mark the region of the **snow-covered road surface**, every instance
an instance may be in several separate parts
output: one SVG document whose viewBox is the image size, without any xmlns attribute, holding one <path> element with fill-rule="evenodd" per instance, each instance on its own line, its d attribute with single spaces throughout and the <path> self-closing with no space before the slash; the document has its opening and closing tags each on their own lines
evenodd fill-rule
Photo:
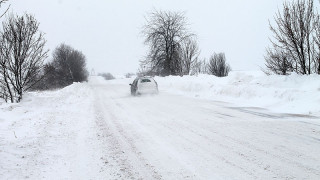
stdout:
<svg viewBox="0 0 320 180">
<path fill-rule="evenodd" d="M 112 173 L 117 174 L 117 168 L 121 168 L 121 176 L 129 180 L 132 176 L 136 179 L 226 179 L 269 179 L 273 178 L 288 179 L 294 178 L 303 179 L 316 179 L 320 177 L 320 123 L 314 119 L 299 117 L 294 115 L 276 114 L 253 108 L 233 108 L 224 103 L 193 99 L 169 94 L 161 93 L 157 96 L 149 96 L 133 97 L 128 94 L 128 84 L 113 84 L 112 82 L 101 85 L 100 81 L 92 81 L 91 86 L 95 93 L 95 108 L 97 116 L 96 120 L 101 128 L 101 138 L 108 146 L 105 159 L 109 159 L 110 167 L 116 167 Z"/>
<path fill-rule="evenodd" d="M 23 116 L 24 120 L 29 118 L 32 123 L 30 129 L 36 127 L 35 132 L 26 133 L 18 129 L 28 124 L 17 117 L 13 120 L 14 124 L 3 119 L 6 129 L 0 128 L 0 149 L 0 179 L 19 179 L 23 178 L 40 179 L 178 179 L 320 179 L 320 124 L 319 117 L 304 115 L 285 114 L 273 113 L 267 110 L 253 107 L 235 107 L 231 104 L 175 95 L 160 90 L 159 95 L 134 97 L 130 96 L 129 85 L 130 80 L 105 81 L 94 77 L 86 84 L 76 84 L 72 91 L 56 95 L 52 93 L 48 93 L 51 97 L 39 97 L 51 101 L 38 104 L 24 102 L 20 107 L 16 107 L 13 111 L 29 114 Z M 29 107 L 21 107 L 29 103 L 35 108 L 40 108 L 35 112 L 27 112 Z M 43 115 L 42 121 L 34 119 L 39 116 L 39 112 Z M 13 137 L 13 133 L 8 136 L 13 131 L 17 132 L 18 138 Z M 3 106 L 5 117 L 10 115 L 10 111 L 5 111 Z M 50 112 L 44 106 L 51 106 Z M 32 140 L 24 142 L 30 136 Z M 19 136 L 25 137 L 20 141 Z"/>
</svg>

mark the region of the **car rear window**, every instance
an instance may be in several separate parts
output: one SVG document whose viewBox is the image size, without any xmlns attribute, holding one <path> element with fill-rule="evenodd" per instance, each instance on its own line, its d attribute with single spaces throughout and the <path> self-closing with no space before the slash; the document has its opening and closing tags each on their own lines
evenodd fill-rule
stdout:
<svg viewBox="0 0 320 180">
<path fill-rule="evenodd" d="M 149 79 L 141 79 L 141 83 L 151 82 L 151 80 Z"/>
</svg>

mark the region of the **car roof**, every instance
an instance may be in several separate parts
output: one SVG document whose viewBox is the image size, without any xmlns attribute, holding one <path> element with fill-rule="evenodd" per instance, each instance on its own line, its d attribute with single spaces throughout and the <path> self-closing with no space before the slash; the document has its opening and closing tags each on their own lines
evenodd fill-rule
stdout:
<svg viewBox="0 0 320 180">
<path fill-rule="evenodd" d="M 137 79 L 153 79 L 153 77 L 149 76 L 144 76 L 140 77 L 135 78 Z"/>
</svg>

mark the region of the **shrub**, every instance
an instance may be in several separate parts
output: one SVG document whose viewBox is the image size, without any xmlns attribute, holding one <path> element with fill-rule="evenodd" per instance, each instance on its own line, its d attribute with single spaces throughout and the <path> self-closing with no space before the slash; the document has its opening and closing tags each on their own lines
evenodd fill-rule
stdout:
<svg viewBox="0 0 320 180">
<path fill-rule="evenodd" d="M 116 78 L 110 73 L 100 73 L 97 75 L 104 77 L 105 80 L 111 80 Z"/>
<path fill-rule="evenodd" d="M 74 49 L 70 46 L 62 44 L 56 48 L 53 53 L 53 60 L 45 65 L 44 69 L 44 73 L 45 77 L 42 81 L 42 87 L 39 87 L 39 89 L 44 89 L 61 88 L 69 85 L 75 82 L 80 82 L 87 81 L 89 74 L 86 68 L 86 58 L 84 54 L 80 51 Z"/>
<path fill-rule="evenodd" d="M 208 73 L 214 75 L 218 77 L 221 77 L 228 76 L 229 71 L 231 71 L 231 69 L 230 65 L 226 63 L 226 58 L 224 53 L 220 53 L 218 54 L 214 53 L 214 55 L 210 58 L 208 66 Z"/>
</svg>

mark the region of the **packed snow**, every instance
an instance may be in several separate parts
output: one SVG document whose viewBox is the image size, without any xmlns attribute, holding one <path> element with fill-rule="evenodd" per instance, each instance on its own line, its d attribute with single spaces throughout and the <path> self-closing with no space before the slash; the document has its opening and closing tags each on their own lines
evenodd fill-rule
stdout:
<svg viewBox="0 0 320 180">
<path fill-rule="evenodd" d="M 130 96 L 129 85 L 134 79 L 118 79 L 107 81 L 100 77 L 90 77 L 89 83 L 75 83 L 60 90 L 27 93 L 20 104 L 1 103 L 0 108 L 0 179 L 320 179 L 320 137 L 320 79 L 318 75 L 302 76 L 293 74 L 289 76 L 267 76 L 259 72 L 232 72 L 228 77 L 220 78 L 207 75 L 176 77 L 156 77 L 159 87 L 159 95 Z"/>
</svg>

